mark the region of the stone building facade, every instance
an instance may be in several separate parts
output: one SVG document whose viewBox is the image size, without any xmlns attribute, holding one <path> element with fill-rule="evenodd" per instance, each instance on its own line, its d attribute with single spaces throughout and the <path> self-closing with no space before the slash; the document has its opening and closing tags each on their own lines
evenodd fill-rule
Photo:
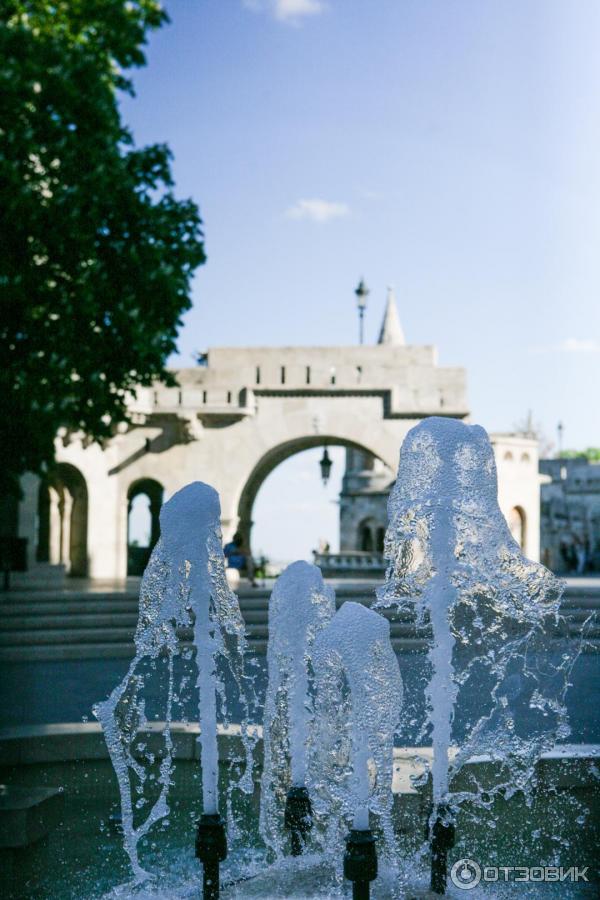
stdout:
<svg viewBox="0 0 600 900">
<path fill-rule="evenodd" d="M 130 423 L 116 428 L 113 438 L 102 447 L 75 433 L 61 433 L 56 440 L 56 465 L 49 478 L 24 477 L 18 527 L 20 536 L 27 539 L 29 569 L 62 565 L 69 573 L 100 579 L 121 579 L 140 565 L 139 552 L 129 538 L 129 513 L 137 497 L 144 496 L 150 506 L 152 540 L 157 536 L 160 504 L 185 484 L 200 479 L 214 486 L 220 494 L 224 539 L 239 529 L 247 546 L 251 546 L 252 508 L 259 489 L 272 470 L 289 456 L 312 447 L 341 445 L 347 448 L 349 464 L 343 495 L 342 531 L 344 544 L 357 545 L 360 522 L 351 510 L 353 499 L 362 484 L 362 519 L 374 520 L 372 540 L 378 545 L 385 520 L 385 494 L 398 462 L 399 449 L 407 431 L 428 415 L 466 418 L 468 414 L 465 370 L 438 366 L 435 347 L 406 345 L 393 297 L 390 293 L 378 345 L 339 347 L 256 347 L 210 348 L 199 366 L 175 371 L 178 387 L 143 388 L 129 401 Z M 522 510 L 527 552 L 537 558 L 539 492 L 533 448 L 510 437 L 499 463 L 501 508 Z M 505 460 L 512 452 L 514 465 Z"/>
</svg>

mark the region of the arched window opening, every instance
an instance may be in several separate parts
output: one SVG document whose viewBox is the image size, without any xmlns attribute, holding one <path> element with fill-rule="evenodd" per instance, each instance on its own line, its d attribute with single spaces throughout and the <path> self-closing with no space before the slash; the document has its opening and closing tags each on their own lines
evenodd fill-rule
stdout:
<svg viewBox="0 0 600 900">
<path fill-rule="evenodd" d="M 377 530 L 377 535 L 376 548 L 377 552 L 382 553 L 384 549 L 385 531 L 385 527 L 379 527 Z"/>
<path fill-rule="evenodd" d="M 361 551 L 366 552 L 374 552 L 376 541 L 376 535 L 375 524 L 371 518 L 368 519 L 364 520 L 359 524 L 359 540 L 358 545 Z"/>
<path fill-rule="evenodd" d="M 159 515 L 163 500 L 163 486 L 152 479 L 143 479 L 130 486 L 127 497 L 128 508 L 127 549 L 127 575 L 141 575 L 146 567 L 152 551 L 160 535 Z"/>
<path fill-rule="evenodd" d="M 373 545 L 371 529 L 367 526 L 363 526 L 361 529 L 361 550 L 367 552 L 371 552 L 373 549 Z"/>
<path fill-rule="evenodd" d="M 138 494 L 132 499 L 129 511 L 129 526 L 128 543 L 133 546 L 144 548 L 148 548 L 151 544 L 152 528 L 152 516 L 150 506 L 150 501 L 147 495 L 143 494 Z"/>
</svg>

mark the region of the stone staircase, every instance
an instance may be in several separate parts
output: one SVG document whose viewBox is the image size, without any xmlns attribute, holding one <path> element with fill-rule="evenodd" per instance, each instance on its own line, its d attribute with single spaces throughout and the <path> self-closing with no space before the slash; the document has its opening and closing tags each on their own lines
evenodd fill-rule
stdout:
<svg viewBox="0 0 600 900">
<path fill-rule="evenodd" d="M 0 595 L 0 661 L 72 660 L 125 657 L 133 656 L 133 636 L 137 620 L 138 596 L 136 591 L 57 592 L 52 590 L 31 592 L 12 591 Z M 569 634 L 576 640 L 581 633 L 582 624 L 593 612 L 597 612 L 597 620 L 587 629 L 587 650 L 600 650 L 600 584 L 593 588 L 568 587 L 563 600 L 563 611 L 568 623 Z M 250 648 L 265 653 L 268 636 L 268 602 L 270 589 L 241 587 L 239 592 L 240 606 L 247 626 Z M 427 627 L 418 629 L 409 614 L 391 619 L 391 641 L 397 650 L 425 648 L 429 631 Z M 337 584 L 337 605 L 349 599 L 370 605 L 374 584 Z M 191 629 L 181 629 L 180 638 L 185 643 L 190 643 Z"/>
</svg>

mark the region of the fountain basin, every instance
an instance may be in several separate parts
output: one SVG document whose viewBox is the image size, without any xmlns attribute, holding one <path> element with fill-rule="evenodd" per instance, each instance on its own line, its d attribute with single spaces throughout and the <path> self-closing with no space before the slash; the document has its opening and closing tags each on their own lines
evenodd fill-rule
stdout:
<svg viewBox="0 0 600 900">
<path fill-rule="evenodd" d="M 26 846 L 0 849 L 0 895 L 17 899 L 35 896 L 37 900 L 96 900 L 131 877 L 117 816 L 119 807 L 116 781 L 99 723 L 65 724 L 16 728 L 0 732 L 0 783 L 30 788 L 64 788 L 63 808 L 50 833 Z M 588 866 L 589 884 L 558 887 L 575 891 L 572 896 L 597 896 L 599 881 L 597 847 L 600 843 L 600 748 L 596 745 L 564 745 L 543 756 L 536 768 L 538 786 L 530 808 L 519 794 L 509 799 L 499 796 L 474 819 L 475 810 L 466 802 L 457 822 L 457 840 L 449 863 L 466 856 L 488 866 L 539 865 Z M 194 824 L 201 811 L 201 782 L 197 725 L 173 723 L 175 755 L 170 825 L 166 830 L 158 823 L 141 849 L 145 863 L 152 871 L 161 872 L 154 896 L 166 898 L 198 896 L 199 866 L 193 855 Z M 431 747 L 394 749 L 394 826 L 412 885 L 423 881 L 426 866 L 415 862 L 422 844 L 430 803 L 430 786 L 423 777 L 431 756 Z M 265 868 L 265 855 L 258 836 L 258 808 L 262 750 L 259 739 L 256 756 L 254 795 L 234 798 L 242 838 L 237 846 L 235 840 L 223 872 L 224 881 L 239 881 L 224 897 L 253 897 L 261 882 L 241 882 L 238 878 Z M 487 757 L 479 757 L 469 762 L 452 782 L 453 791 L 466 790 L 476 781 L 484 790 L 493 786 L 499 767 Z M 220 781 L 224 796 L 231 758 L 244 758 L 238 726 L 219 729 Z M 307 888 L 311 882 L 329 883 L 319 864 L 311 876 L 309 859 L 297 865 L 308 867 L 300 879 L 283 863 L 272 896 L 278 897 L 287 877 Z M 159 751 L 162 723 L 157 722 L 139 736 L 147 752 Z M 373 897 L 386 896 L 383 880 Z M 128 890 L 118 896 L 134 896 Z"/>
</svg>

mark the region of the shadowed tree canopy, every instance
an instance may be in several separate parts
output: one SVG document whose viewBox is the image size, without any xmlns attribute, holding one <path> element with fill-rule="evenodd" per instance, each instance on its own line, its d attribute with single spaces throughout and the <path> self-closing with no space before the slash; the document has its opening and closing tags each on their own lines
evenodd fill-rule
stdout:
<svg viewBox="0 0 600 900">
<path fill-rule="evenodd" d="M 0 488 L 13 490 L 20 474 L 52 465 L 54 436 L 61 427 L 82 431 L 96 440 L 110 436 L 116 422 L 124 418 L 127 391 L 158 378 L 169 381 L 164 365 L 173 351 L 182 313 L 190 307 L 190 280 L 195 268 L 204 261 L 199 210 L 191 200 L 177 200 L 171 191 L 170 152 L 164 144 L 137 149 L 119 116 L 118 92 L 133 90 L 124 72 L 145 62 L 143 48 L 148 32 L 167 21 L 157 0 L 0 0 L 0 341 L 3 362 L 0 371 Z"/>
</svg>

